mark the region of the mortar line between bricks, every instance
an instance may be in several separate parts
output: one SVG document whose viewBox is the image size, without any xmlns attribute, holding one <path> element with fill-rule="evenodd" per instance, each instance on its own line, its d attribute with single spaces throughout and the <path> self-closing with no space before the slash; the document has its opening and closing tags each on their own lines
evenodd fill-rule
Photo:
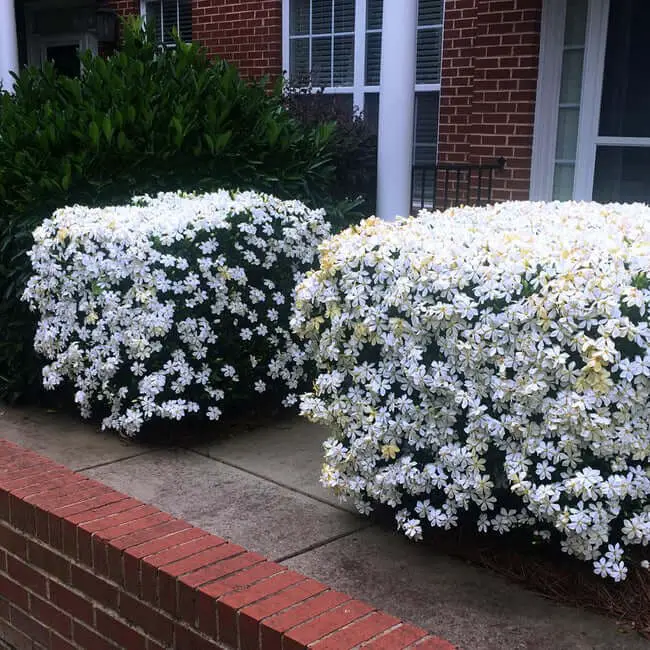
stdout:
<svg viewBox="0 0 650 650">
<path fill-rule="evenodd" d="M 287 484 L 246 468 L 236 463 L 216 458 L 206 453 L 202 452 L 190 447 L 184 447 L 188 451 L 194 453 L 200 456 L 236 469 L 255 477 L 269 482 L 273 484 L 314 500 L 352 515 L 357 515 L 357 513 L 339 505 L 331 502 L 324 498 L 311 494 L 306 491 Z"/>
<path fill-rule="evenodd" d="M 274 562 L 281 563 L 330 544 L 348 536 L 358 533 L 374 526 L 373 522 L 368 522 L 358 528 L 331 537 L 319 542 L 316 542 L 304 548 L 273 560 Z"/>
<path fill-rule="evenodd" d="M 154 453 L 158 449 L 149 449 L 147 450 L 141 451 L 134 454 L 122 457 L 116 459 L 95 464 L 86 466 L 81 468 L 72 469 L 75 473 L 79 473 L 89 471 L 95 469 L 104 467 L 127 460 L 135 458 L 148 454 Z"/>
</svg>

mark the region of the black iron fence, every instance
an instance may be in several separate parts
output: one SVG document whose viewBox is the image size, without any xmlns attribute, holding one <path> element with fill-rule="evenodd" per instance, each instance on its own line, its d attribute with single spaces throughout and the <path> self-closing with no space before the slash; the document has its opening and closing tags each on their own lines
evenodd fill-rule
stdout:
<svg viewBox="0 0 650 650">
<path fill-rule="evenodd" d="M 494 174 L 504 169 L 506 162 L 504 158 L 500 158 L 492 164 L 444 163 L 433 166 L 429 165 L 414 165 L 412 181 L 412 209 L 435 208 L 445 208 L 461 205 L 481 206 L 491 202 L 492 197 Z"/>
</svg>

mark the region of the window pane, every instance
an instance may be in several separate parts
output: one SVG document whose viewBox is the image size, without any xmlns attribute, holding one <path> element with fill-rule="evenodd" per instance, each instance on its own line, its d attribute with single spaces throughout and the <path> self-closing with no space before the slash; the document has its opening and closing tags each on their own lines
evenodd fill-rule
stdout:
<svg viewBox="0 0 650 650">
<path fill-rule="evenodd" d="M 332 0 L 312 0 L 312 34 L 328 34 L 332 32 Z"/>
<path fill-rule="evenodd" d="M 642 147 L 613 147 L 599 146 L 597 149 L 595 169 L 593 199 L 600 202 L 650 202 L 650 148 Z"/>
<path fill-rule="evenodd" d="M 173 35 L 172 37 L 173 30 L 178 30 L 178 8 L 176 0 L 163 0 L 162 7 L 162 19 L 163 41 L 165 43 L 173 43 Z"/>
<path fill-rule="evenodd" d="M 366 85 L 379 85 L 380 81 L 381 46 L 381 32 L 376 32 L 372 33 L 368 33 L 366 37 Z"/>
<path fill-rule="evenodd" d="M 336 36 L 334 39 L 334 51 L 333 82 L 333 86 L 349 86 L 353 85 L 354 77 L 354 36 Z"/>
<path fill-rule="evenodd" d="M 646 0 L 620 0 L 610 9 L 608 37 L 607 41 L 601 112 L 600 135 L 607 136 L 638 137 L 650 137 L 650 87 L 648 72 L 650 61 L 650 40 L 647 29 L 650 25 L 650 2 Z"/>
<path fill-rule="evenodd" d="M 290 39 L 290 78 L 293 83 L 300 85 L 309 82 L 309 40 L 306 38 Z"/>
<path fill-rule="evenodd" d="M 580 104 L 583 63 L 583 49 L 577 50 L 565 50 L 563 56 L 560 97 L 560 103 L 571 103 Z"/>
<path fill-rule="evenodd" d="M 579 108 L 560 108 L 558 115 L 558 128 L 556 148 L 556 159 L 561 160 L 575 160 L 577 145 L 579 117 Z"/>
<path fill-rule="evenodd" d="M 71 77 L 79 77 L 81 70 L 77 44 L 63 45 L 49 46 L 46 50 L 46 56 L 48 61 L 52 62 L 55 68 L 60 74 Z"/>
<path fill-rule="evenodd" d="M 434 165 L 436 158 L 437 138 L 439 99 L 439 92 L 416 92 L 415 103 L 414 148 L 414 164 L 419 165 Z"/>
<path fill-rule="evenodd" d="M 419 0 L 418 15 L 418 26 L 437 25 L 442 24 L 442 7 L 443 3 L 442 0 Z"/>
<path fill-rule="evenodd" d="M 332 41 L 331 36 L 312 39 L 312 61 L 311 72 L 313 84 L 317 86 L 332 86 L 332 63 L 331 59 Z"/>
<path fill-rule="evenodd" d="M 565 27 L 564 46 L 584 46 L 585 42 L 585 34 L 587 18 L 588 0 L 567 0 L 566 21 Z"/>
<path fill-rule="evenodd" d="M 309 33 L 310 5 L 310 0 L 290 0 L 290 35 L 305 35 Z"/>
<path fill-rule="evenodd" d="M 440 61 L 441 39 L 441 33 L 440 29 L 426 29 L 418 31 L 417 38 L 417 52 L 416 83 L 440 83 Z"/>
<path fill-rule="evenodd" d="M 343 93 L 339 94 L 323 95 L 323 99 L 328 100 L 332 105 L 336 115 L 342 115 L 348 119 L 352 119 L 354 111 L 353 96 L 351 93 Z"/>
<path fill-rule="evenodd" d="M 334 32 L 354 32 L 355 12 L 355 0 L 335 0 L 334 9 Z"/>
<path fill-rule="evenodd" d="M 364 97 L 364 116 L 370 128 L 376 133 L 378 129 L 379 98 L 379 93 L 366 93 Z"/>
<path fill-rule="evenodd" d="M 367 0 L 367 29 L 382 29 L 383 0 Z"/>
<path fill-rule="evenodd" d="M 192 38 L 192 7 L 191 0 L 179 0 L 179 19 L 178 23 L 179 35 L 182 40 L 186 42 L 191 42 Z"/>
<path fill-rule="evenodd" d="M 146 7 L 146 19 L 148 24 L 154 26 L 155 38 L 157 42 L 161 42 L 161 7 L 160 0 L 157 0 L 152 2 L 147 2 Z"/>
<path fill-rule="evenodd" d="M 559 163 L 555 165 L 552 199 L 557 200 L 571 200 L 573 195 L 573 187 L 574 181 L 575 165 L 571 163 L 567 164 L 561 164 Z"/>
<path fill-rule="evenodd" d="M 553 181 L 552 198 L 558 200 L 570 200 L 573 195 L 580 106 L 588 0 L 567 0 L 565 21 L 563 53 L 555 149 L 555 164 L 553 170 Z"/>
</svg>

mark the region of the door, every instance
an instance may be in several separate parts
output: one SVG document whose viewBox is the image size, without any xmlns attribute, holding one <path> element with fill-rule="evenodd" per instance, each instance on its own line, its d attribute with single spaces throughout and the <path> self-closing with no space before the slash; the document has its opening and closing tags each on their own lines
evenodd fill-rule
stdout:
<svg viewBox="0 0 650 650">
<path fill-rule="evenodd" d="M 545 0 L 536 111 L 531 198 L 544 200 L 557 199 L 596 200 L 602 202 L 650 202 L 650 38 L 650 1 L 640 0 Z"/>
<path fill-rule="evenodd" d="M 43 64 L 47 61 L 52 63 L 59 73 L 72 77 L 78 77 L 81 72 L 81 63 L 79 58 L 80 44 L 79 40 L 68 41 L 64 40 L 49 41 L 45 40 L 41 45 L 41 60 Z"/>
</svg>

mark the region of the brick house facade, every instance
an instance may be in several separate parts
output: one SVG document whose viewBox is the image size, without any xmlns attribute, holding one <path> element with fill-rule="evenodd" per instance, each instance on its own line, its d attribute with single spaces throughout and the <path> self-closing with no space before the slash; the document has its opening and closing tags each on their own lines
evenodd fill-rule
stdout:
<svg viewBox="0 0 650 650">
<path fill-rule="evenodd" d="M 530 180 L 534 110 L 542 0 L 446 0 L 444 10 L 441 83 L 438 131 L 438 162 L 485 163 L 503 157 L 507 162 L 506 170 L 495 177 L 494 199 L 527 199 Z M 267 74 L 276 75 L 282 71 L 282 0 L 265 0 L 258 2 L 231 0 L 192 0 L 192 38 L 204 44 L 210 53 L 222 56 L 236 64 L 244 75 L 255 77 Z M 108 3 L 121 14 L 140 13 L 140 0 L 112 0 Z"/>
<path fill-rule="evenodd" d="M 613 0 L 399 0 L 398 9 L 419 2 L 414 104 L 405 104 L 404 113 L 414 112 L 411 160 L 419 165 L 488 164 L 504 157 L 506 167 L 494 175 L 493 200 L 553 199 L 650 201 L 650 121 L 643 117 L 650 112 L 650 87 L 644 80 L 650 57 L 650 43 L 645 36 L 650 25 L 650 4 L 645 0 L 617 0 L 615 12 Z M 122 15 L 169 10 L 169 6 L 183 7 L 188 37 L 203 44 L 211 55 L 219 55 L 236 64 L 247 78 L 317 70 L 318 85 L 364 111 L 369 120 L 377 122 L 385 71 L 380 69 L 383 8 L 393 0 L 324 0 L 10 0 L 15 3 L 19 40 L 23 8 L 58 4 L 95 5 Z M 3 54 L 0 46 L 0 79 Z"/>
</svg>

